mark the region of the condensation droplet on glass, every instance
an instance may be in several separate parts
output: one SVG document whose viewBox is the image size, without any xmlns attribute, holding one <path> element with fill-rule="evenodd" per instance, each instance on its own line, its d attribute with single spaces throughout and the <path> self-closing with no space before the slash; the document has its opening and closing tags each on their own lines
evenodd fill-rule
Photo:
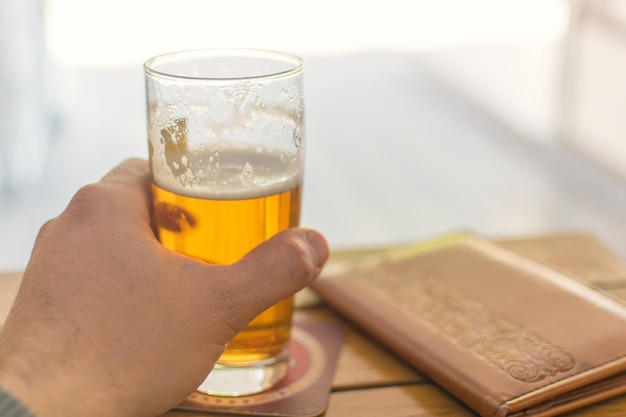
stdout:
<svg viewBox="0 0 626 417">
<path fill-rule="evenodd" d="M 183 166 L 188 166 L 189 162 L 189 160 L 187 156 L 185 155 L 184 154 L 181 158 L 181 162 Z"/>
</svg>

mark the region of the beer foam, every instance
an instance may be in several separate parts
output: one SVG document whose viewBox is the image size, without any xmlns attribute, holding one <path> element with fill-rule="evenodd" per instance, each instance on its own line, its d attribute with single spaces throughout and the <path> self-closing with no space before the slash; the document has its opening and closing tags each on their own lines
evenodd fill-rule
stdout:
<svg viewBox="0 0 626 417">
<path fill-rule="evenodd" d="M 301 174 L 303 163 L 301 153 L 291 155 L 278 151 L 263 149 L 250 150 L 246 149 L 225 148 L 219 149 L 212 150 L 200 149 L 181 152 L 172 150 L 163 152 L 159 155 L 152 155 L 151 159 L 153 180 L 157 186 L 177 194 L 195 198 L 222 200 L 229 199 L 233 200 L 259 198 L 284 192 L 294 188 L 302 181 Z"/>
</svg>

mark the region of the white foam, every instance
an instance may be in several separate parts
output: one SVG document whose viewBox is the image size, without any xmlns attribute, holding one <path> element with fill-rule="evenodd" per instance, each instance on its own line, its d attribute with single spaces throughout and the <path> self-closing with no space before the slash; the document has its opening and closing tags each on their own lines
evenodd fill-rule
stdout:
<svg viewBox="0 0 626 417">
<path fill-rule="evenodd" d="M 287 155 L 278 151 L 269 151 L 265 149 L 250 150 L 236 149 L 226 149 L 224 150 L 193 150 L 183 153 L 174 153 L 170 152 L 166 155 L 153 155 L 152 160 L 153 180 L 158 186 L 174 193 L 196 198 L 213 199 L 244 199 L 257 198 L 280 193 L 295 188 L 302 180 L 302 167 L 303 163 L 301 154 Z"/>
</svg>

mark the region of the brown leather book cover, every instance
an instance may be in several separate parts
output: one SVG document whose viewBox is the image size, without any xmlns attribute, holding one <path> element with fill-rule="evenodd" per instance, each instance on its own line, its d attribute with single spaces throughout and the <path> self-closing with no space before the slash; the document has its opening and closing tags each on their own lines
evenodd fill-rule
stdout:
<svg viewBox="0 0 626 417">
<path fill-rule="evenodd" d="M 469 233 L 461 233 L 418 244 L 350 256 L 341 256 L 330 264 L 312 286 L 324 300 L 482 416 L 551 416 L 626 392 L 626 307 L 623 303 L 556 269 Z"/>
</svg>

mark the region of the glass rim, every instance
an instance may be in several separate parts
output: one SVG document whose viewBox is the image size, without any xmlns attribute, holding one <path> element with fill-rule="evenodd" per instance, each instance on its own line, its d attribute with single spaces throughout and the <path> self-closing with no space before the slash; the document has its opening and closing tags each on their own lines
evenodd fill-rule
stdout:
<svg viewBox="0 0 626 417">
<path fill-rule="evenodd" d="M 157 55 L 145 61 L 143 66 L 145 74 L 155 77 L 182 80 L 216 82 L 250 80 L 256 80 L 288 77 L 303 72 L 304 60 L 300 57 L 294 54 L 280 51 L 265 49 L 239 48 L 208 48 L 206 49 L 195 49 L 175 51 Z M 179 74 L 157 69 L 157 65 L 170 62 L 182 62 L 198 58 L 234 58 L 238 57 L 247 58 L 261 58 L 270 59 L 278 62 L 280 61 L 292 64 L 287 69 L 276 71 L 268 71 L 252 75 L 240 76 L 204 76 Z"/>
</svg>

